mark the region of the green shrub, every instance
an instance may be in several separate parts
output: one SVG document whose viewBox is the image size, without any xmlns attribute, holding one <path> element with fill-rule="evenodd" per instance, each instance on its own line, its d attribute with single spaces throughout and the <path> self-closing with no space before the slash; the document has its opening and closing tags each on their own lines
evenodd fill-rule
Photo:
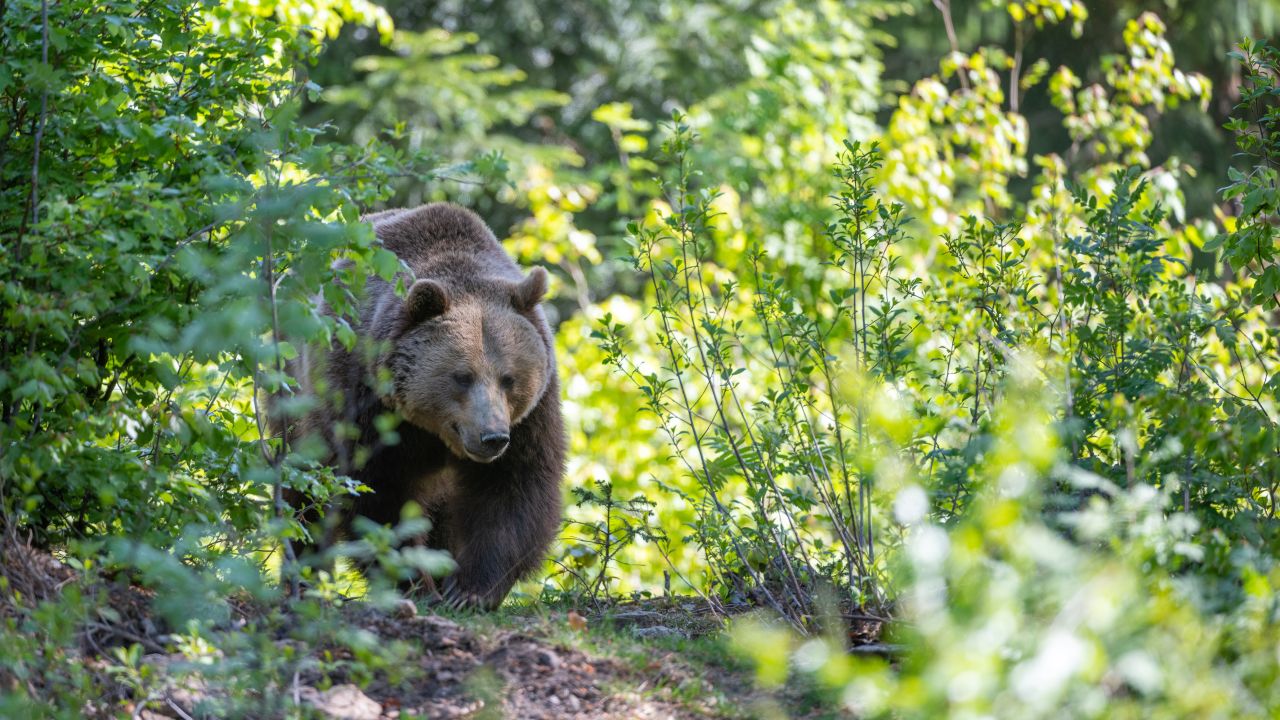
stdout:
<svg viewBox="0 0 1280 720">
<path fill-rule="evenodd" d="M 901 621 L 888 632 L 897 663 L 849 657 L 838 618 L 819 636 L 800 639 L 762 621 L 743 622 L 735 632 L 741 652 L 756 659 L 762 684 L 779 685 L 792 671 L 828 690 L 834 703 L 871 717 L 1272 717 L 1280 705 L 1278 528 L 1274 505 L 1276 331 L 1268 320 L 1270 294 L 1251 292 L 1262 279 L 1206 281 L 1190 269 L 1182 232 L 1172 227 L 1136 168 L 1115 174 L 1105 195 L 1071 188 L 1080 229 L 1045 253 L 1020 225 L 988 225 L 969 219 L 960 234 L 942 237 L 950 265 L 923 279 L 917 317 L 949 320 L 924 334 L 950 336 L 945 368 L 957 367 L 954 386 L 935 370 L 867 384 L 867 407 L 895 401 L 904 388 L 916 398 L 915 413 L 875 416 L 878 436 L 905 440 L 877 445 L 875 485 L 892 509 L 901 544 L 891 546 L 887 574 L 900 584 Z M 1255 243 L 1244 264 L 1265 274 L 1265 255 L 1271 215 L 1264 205 L 1248 205 L 1230 232 L 1204 247 L 1239 254 L 1242 238 Z M 1269 192 L 1268 158 L 1276 151 L 1264 126 L 1242 142 L 1261 165 L 1227 189 L 1228 197 Z M 1268 51 L 1244 44 L 1254 95 L 1269 97 L 1277 78 L 1256 68 Z M 963 310 L 931 307 L 938 300 L 960 304 Z M 939 406 L 953 413 L 938 422 Z"/>
<path fill-rule="evenodd" d="M 297 69 L 314 60 L 323 40 L 349 19 L 390 29 L 384 12 L 362 0 L 313 3 L 19 1 L 0 3 L 0 338 L 0 545 L 7 549 L 0 590 L 0 716 L 19 717 L 115 715 L 126 699 L 116 682 L 81 659 L 117 644 L 126 670 L 153 638 L 107 632 L 106 648 L 93 642 L 95 625 L 128 627 L 103 587 L 103 575 L 156 588 L 154 634 L 163 628 L 189 644 L 214 642 L 235 659 L 218 672 L 250 667 L 227 701 L 259 718 L 281 706 L 282 699 L 262 696 L 264 674 L 278 669 L 279 651 L 250 647 L 264 637 L 250 634 L 239 647 L 226 631 L 233 603 L 277 598 L 280 540 L 302 532 L 280 500 L 283 488 L 300 487 L 321 498 L 357 491 L 350 481 L 320 467 L 266 430 L 260 400 L 289 382 L 283 367 L 301 338 L 351 342 L 352 288 L 373 272 L 389 277 L 400 269 L 395 256 L 375 246 L 369 227 L 356 223 L 361 209 L 388 195 L 392 177 L 429 168 L 430 157 L 390 152 L 376 140 L 357 148 L 326 143 L 323 129 L 297 122 L 303 96 L 318 90 Z M 13 553 L 26 539 L 68 561 L 84 590 L 31 595 L 25 585 L 9 582 L 27 571 Z M 317 294 L 340 313 L 335 319 L 317 311 Z M 388 556 L 391 561 L 416 563 L 424 558 Z"/>
</svg>

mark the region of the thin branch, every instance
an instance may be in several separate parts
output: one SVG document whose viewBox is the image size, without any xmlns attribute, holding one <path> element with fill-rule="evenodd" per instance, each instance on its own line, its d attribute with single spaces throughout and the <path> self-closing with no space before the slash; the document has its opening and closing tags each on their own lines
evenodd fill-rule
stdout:
<svg viewBox="0 0 1280 720">
<path fill-rule="evenodd" d="M 1013 113 L 1019 113 L 1020 101 L 1019 94 L 1020 90 L 1024 43 L 1024 30 L 1021 22 L 1015 22 L 1015 49 L 1010 78 L 1010 108 Z"/>
<path fill-rule="evenodd" d="M 48 86 L 41 93 L 41 108 L 34 139 L 33 160 L 31 174 L 31 190 L 29 204 L 29 211 L 32 226 L 39 224 L 39 200 L 38 195 L 40 158 L 42 141 L 47 120 L 48 104 Z M 41 60 L 43 65 L 48 66 L 49 33 L 48 0 L 42 0 L 41 10 L 42 16 L 42 39 Z"/>
<path fill-rule="evenodd" d="M 952 16 L 950 0 L 933 0 L 933 4 L 941 13 L 943 18 L 944 26 L 951 48 L 953 54 L 959 55 L 961 54 Z M 965 90 L 969 90 L 969 83 L 964 71 L 966 67 L 961 67 L 957 69 L 957 75 L 962 86 Z"/>
</svg>

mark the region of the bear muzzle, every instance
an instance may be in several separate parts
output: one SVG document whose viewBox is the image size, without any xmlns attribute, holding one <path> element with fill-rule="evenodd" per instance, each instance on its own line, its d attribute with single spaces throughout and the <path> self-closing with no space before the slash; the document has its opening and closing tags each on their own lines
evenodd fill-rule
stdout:
<svg viewBox="0 0 1280 720">
<path fill-rule="evenodd" d="M 495 428 L 472 434 L 463 431 L 455 426 L 455 430 L 458 435 L 466 455 L 472 460 L 479 463 L 490 463 L 501 457 L 509 447 L 510 437 L 508 430 L 504 428 Z"/>
</svg>

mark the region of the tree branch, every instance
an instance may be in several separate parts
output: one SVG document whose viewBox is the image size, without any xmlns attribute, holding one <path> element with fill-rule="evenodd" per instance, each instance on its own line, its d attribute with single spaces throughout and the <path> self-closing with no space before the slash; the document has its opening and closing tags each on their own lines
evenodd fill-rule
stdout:
<svg viewBox="0 0 1280 720">
<path fill-rule="evenodd" d="M 28 212 L 31 218 L 31 226 L 39 223 L 38 208 L 38 191 L 40 155 L 42 140 L 47 120 L 48 102 L 48 86 L 41 93 L 41 108 L 34 139 L 34 147 L 31 177 L 31 189 Z M 42 18 L 42 64 L 48 67 L 49 30 L 48 9 L 48 0 L 42 0 L 41 10 Z"/>
</svg>

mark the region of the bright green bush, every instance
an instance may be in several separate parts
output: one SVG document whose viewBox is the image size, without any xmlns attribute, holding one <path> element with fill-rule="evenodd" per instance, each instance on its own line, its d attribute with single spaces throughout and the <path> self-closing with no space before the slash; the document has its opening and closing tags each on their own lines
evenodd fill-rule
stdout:
<svg viewBox="0 0 1280 720">
<path fill-rule="evenodd" d="M 1072 186 L 1074 231 L 1046 254 L 1025 231 L 1035 224 L 994 225 L 970 218 L 959 233 L 941 237 L 950 264 L 921 279 L 920 323 L 941 317 L 955 323 L 923 333 L 952 339 L 945 368 L 957 367 L 954 386 L 933 370 L 871 383 L 862 401 L 870 409 L 897 402 L 904 391 L 916 398 L 914 411 L 870 415 L 881 438 L 874 478 L 902 540 L 891 551 L 887 572 L 899 585 L 900 622 L 888 631 L 899 663 L 846 656 L 839 615 L 828 616 L 828 635 L 802 638 L 762 621 L 743 622 L 734 633 L 741 651 L 755 658 L 761 683 L 778 686 L 792 673 L 830 691 L 832 702 L 871 717 L 1273 717 L 1280 704 L 1280 597 L 1274 474 L 1276 332 L 1266 318 L 1271 296 L 1249 292 L 1257 279 L 1205 281 L 1189 267 L 1184 235 L 1169 223 L 1148 182 L 1131 169 L 1114 174 L 1102 195 Z M 1266 233 L 1272 217 L 1263 202 L 1246 208 L 1222 243 L 1236 253 L 1228 262 L 1265 273 Z M 1275 151 L 1263 117 L 1261 130 L 1233 122 L 1260 167 L 1239 175 L 1227 194 L 1267 197 L 1268 157 Z M 1245 44 L 1255 97 L 1269 96 L 1276 77 L 1257 70 L 1260 55 Z M 952 410 L 937 433 L 920 434 L 936 422 L 939 407 Z M 959 303 L 966 313 L 930 308 L 934 302 Z M 1254 240 L 1253 250 L 1239 256 L 1242 237 Z"/>
<path fill-rule="evenodd" d="M 1280 143 L 1280 120 L 1275 93 L 1277 73 L 1280 69 L 1280 52 L 1266 43 L 1247 40 L 1231 55 L 1241 63 L 1245 80 L 1236 114 L 1227 127 L 1235 134 L 1239 148 L 1251 162 L 1247 172 L 1232 169 L 1224 197 L 1240 203 L 1239 218 L 1231 232 L 1222 235 L 1206 245 L 1206 249 L 1222 249 L 1223 260 L 1235 271 L 1255 277 L 1246 285 L 1248 295 L 1253 302 L 1275 308 L 1280 290 L 1280 269 L 1276 265 L 1277 239 L 1274 219 L 1280 208 L 1277 186 L 1280 180 L 1276 166 Z"/>
<path fill-rule="evenodd" d="M 723 504 L 741 502 L 772 518 L 773 530 L 805 524 L 860 538 L 859 524 L 889 528 L 876 542 L 895 542 L 883 499 L 863 505 L 857 521 L 813 510 L 823 475 L 782 462 L 785 471 L 756 474 L 738 448 L 764 444 L 763 457 L 786 445 L 764 430 L 789 415 L 772 395 L 832 394 L 842 373 L 855 370 L 890 383 L 917 420 L 902 442 L 941 520 L 962 517 L 989 444 L 991 418 L 1014 351 L 1033 351 L 1061 409 L 1057 427 L 1073 464 L 1126 486 L 1142 481 L 1174 492 L 1201 524 L 1205 568 L 1235 576 L 1243 569 L 1219 537 L 1246 537 L 1273 552 L 1271 489 L 1273 426 L 1269 384 L 1273 337 L 1260 308 L 1233 301 L 1250 284 L 1212 283 L 1192 269 L 1211 226 L 1182 224 L 1176 159 L 1147 170 L 1151 132 L 1120 133 L 1127 116 L 1172 108 L 1181 99 L 1204 103 L 1210 86 L 1203 79 L 1176 68 L 1159 18 L 1145 14 L 1126 25 L 1127 54 L 1103 59 L 1103 83 L 1087 88 L 1061 74 L 1047 91 L 1058 97 L 1063 130 L 1100 140 L 1067 156 L 1026 157 L 1026 138 L 1009 146 L 1003 160 L 986 155 L 1022 123 L 1002 88 L 1034 88 L 1052 71 L 1026 57 L 1018 64 L 991 47 L 970 56 L 947 56 L 940 76 L 922 81 L 901 100 L 874 155 L 827 156 L 836 172 L 812 185 L 829 188 L 833 202 L 803 202 L 799 193 L 767 198 L 772 172 L 748 195 L 739 192 L 733 163 L 702 164 L 720 150 L 699 149 L 722 131 L 712 123 L 707 137 L 692 145 L 681 130 L 666 143 L 680 148 L 659 162 L 672 172 L 644 220 L 632 227 L 633 261 L 648 284 L 642 305 L 655 311 L 645 323 L 615 299 L 601 305 L 605 356 L 635 380 L 629 406 L 645 405 L 690 472 L 645 471 L 684 497 L 675 515 L 695 531 L 684 536 L 717 546 L 709 563 L 721 593 L 753 573 L 741 549 L 722 544 L 739 532 L 771 535 L 759 522 L 733 521 L 722 539 L 701 532 L 697 524 L 716 514 L 721 472 L 737 490 Z M 831 412 L 837 393 L 822 405 L 823 431 L 858 437 L 856 412 Z M 824 449 L 810 461 L 828 468 L 859 468 L 856 452 L 818 443 Z M 638 552 L 653 561 L 675 558 L 678 572 L 691 577 L 703 571 L 678 542 L 666 553 Z M 782 202 L 792 218 L 827 216 L 818 227 L 788 221 L 781 243 L 772 213 Z M 1065 485 L 1047 497 L 1054 511 L 1078 508 L 1082 493 Z M 781 530 L 766 545 L 787 546 L 800 567 L 818 543 L 781 539 Z M 783 335 L 815 354 L 772 359 L 770 345 Z M 1041 167 L 1026 196 L 1007 192 L 1013 177 Z M 826 576 L 856 587 L 846 568 Z M 721 418 L 737 393 L 743 410 Z M 1228 581 L 1217 599 L 1227 604 L 1235 596 Z M 668 405 L 681 381 L 693 389 Z M 900 178 L 933 178 L 921 185 L 899 183 Z M 840 543 L 828 535 L 819 544 L 827 551 Z M 849 474 L 865 495 L 861 470 Z M 709 452 L 697 452 L 708 438 L 717 438 Z M 620 402 L 611 386 L 600 397 Z"/>
</svg>

